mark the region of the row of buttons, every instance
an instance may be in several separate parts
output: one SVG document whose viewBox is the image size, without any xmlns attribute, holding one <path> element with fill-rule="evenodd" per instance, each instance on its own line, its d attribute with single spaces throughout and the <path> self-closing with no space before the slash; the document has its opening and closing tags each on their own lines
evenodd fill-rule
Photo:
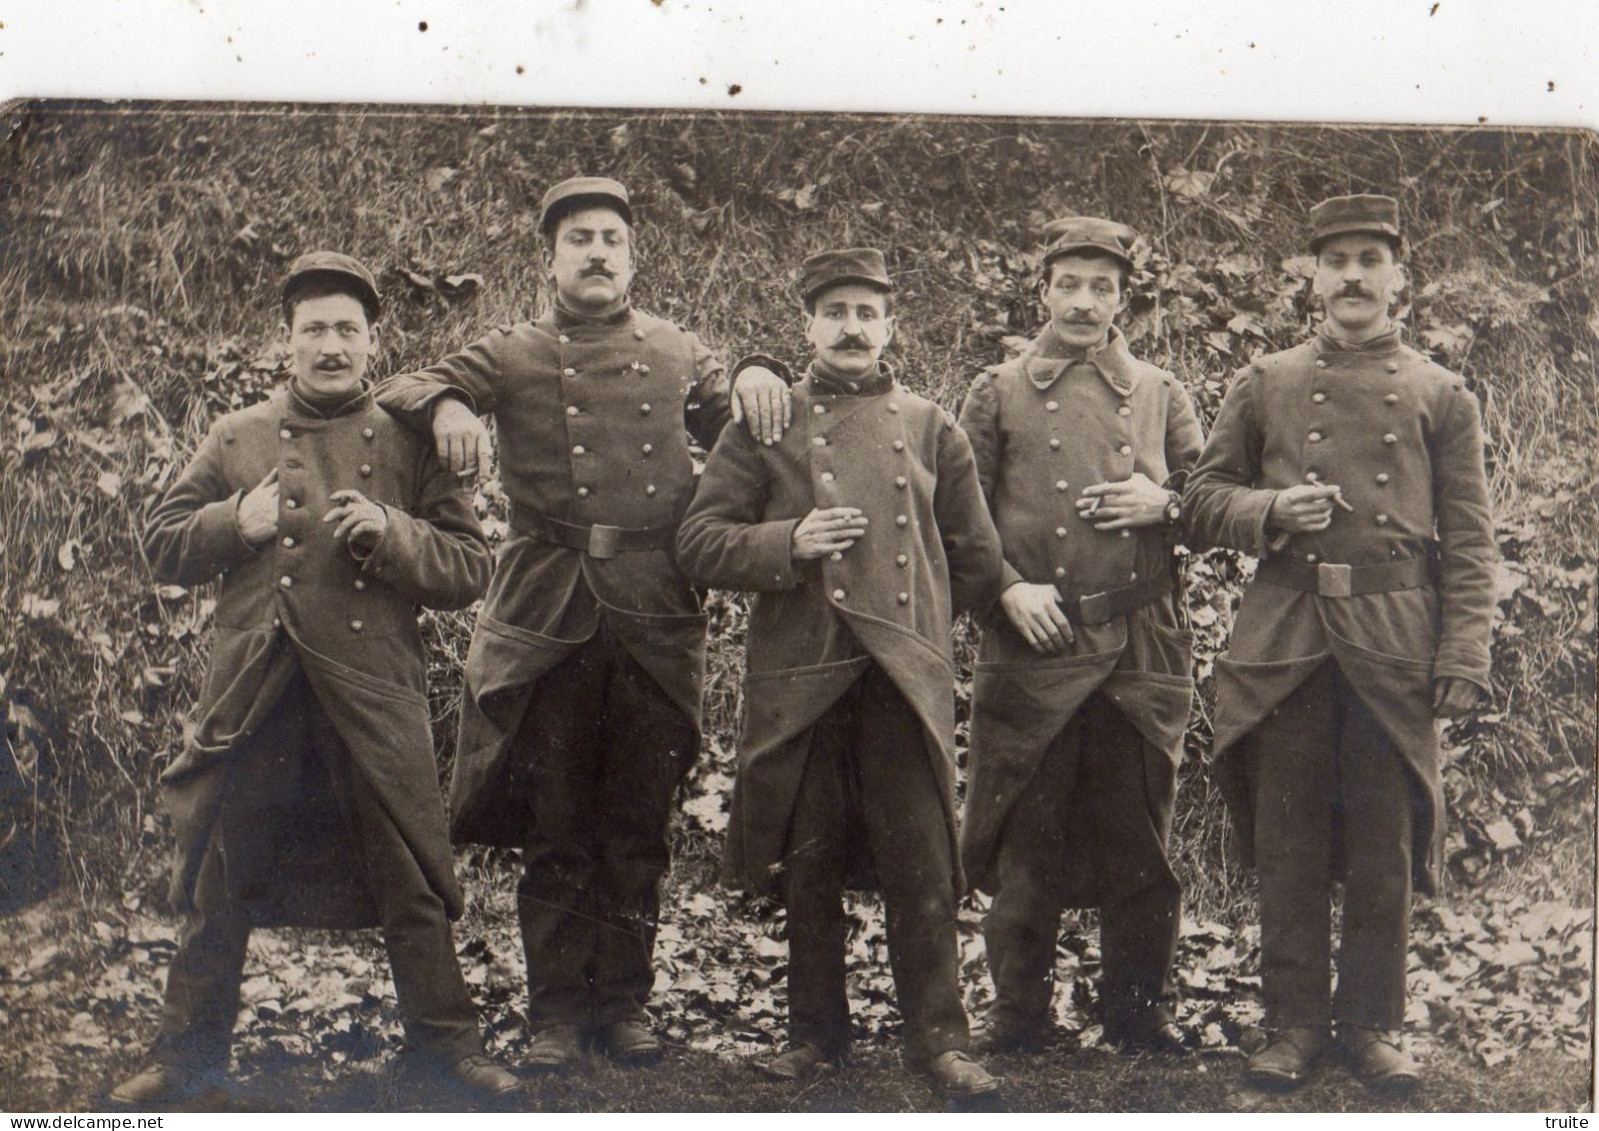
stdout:
<svg viewBox="0 0 1599 1131">
<path fill-rule="evenodd" d="M 632 335 L 635 340 L 642 341 L 645 335 L 643 330 L 635 327 L 632 331 Z M 557 340 L 562 344 L 570 344 L 571 340 L 570 336 L 564 333 L 560 333 Z"/>
</svg>

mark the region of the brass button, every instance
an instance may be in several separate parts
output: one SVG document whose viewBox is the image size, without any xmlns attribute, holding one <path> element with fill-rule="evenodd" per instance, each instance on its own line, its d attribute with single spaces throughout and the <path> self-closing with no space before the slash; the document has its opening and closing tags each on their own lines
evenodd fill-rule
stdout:
<svg viewBox="0 0 1599 1131">
<path fill-rule="evenodd" d="M 1326 394 L 1319 391 L 1313 394 L 1312 399 L 1313 403 L 1319 404 L 1324 403 L 1327 399 Z"/>
<path fill-rule="evenodd" d="M 298 499 L 290 498 L 284 501 L 284 505 L 286 509 L 294 510 L 298 508 L 299 504 Z"/>
<path fill-rule="evenodd" d="M 904 554 L 900 554 L 895 557 L 896 565 L 901 568 L 905 568 L 908 564 L 908 556 Z"/>
<path fill-rule="evenodd" d="M 1380 513 L 1375 516 L 1375 523 L 1380 526 L 1388 525 L 1389 520 L 1389 515 Z"/>
<path fill-rule="evenodd" d="M 587 498 L 590 494 L 590 489 L 584 485 L 577 488 L 576 494 L 581 498 Z"/>
<path fill-rule="evenodd" d="M 657 486 L 650 484 L 645 487 L 645 495 L 652 497 L 657 494 Z"/>
<path fill-rule="evenodd" d="M 1122 528 L 1119 532 L 1120 537 L 1125 538 L 1131 538 L 1131 530 L 1127 528 Z"/>
<path fill-rule="evenodd" d="M 644 443 L 641 448 L 642 455 L 648 456 L 651 455 L 654 449 L 652 443 Z"/>
<path fill-rule="evenodd" d="M 902 440 L 895 440 L 892 444 L 893 451 L 902 452 L 906 446 Z"/>
<path fill-rule="evenodd" d="M 1058 538 L 1065 538 L 1067 534 L 1067 529 L 1063 526 L 1055 528 L 1055 536 Z"/>
<path fill-rule="evenodd" d="M 825 436 L 815 436 L 812 441 L 813 445 L 819 447 L 826 446 L 827 440 Z"/>
<path fill-rule="evenodd" d="M 1130 445 L 1122 444 L 1118 450 L 1120 454 L 1124 456 L 1131 455 L 1132 451 Z"/>
<path fill-rule="evenodd" d="M 568 378 L 575 377 L 577 373 L 576 369 L 572 367 L 567 367 L 562 370 L 564 376 Z"/>
<path fill-rule="evenodd" d="M 1310 564 L 1315 564 L 1319 557 L 1314 553 L 1307 553 L 1304 560 Z"/>
<path fill-rule="evenodd" d="M 350 621 L 350 627 L 352 631 L 359 632 L 363 630 L 364 626 L 364 622 L 359 619 L 354 619 Z"/>
<path fill-rule="evenodd" d="M 375 434 L 372 428 L 368 427 L 369 428 L 364 428 L 362 434 L 364 439 L 371 440 L 373 439 Z"/>
<path fill-rule="evenodd" d="M 650 371 L 650 367 L 646 364 L 641 363 L 636 365 L 637 371 L 642 375 L 648 375 Z"/>
<path fill-rule="evenodd" d="M 281 627 L 281 619 L 277 617 L 274 617 L 272 623 L 273 627 L 277 628 Z"/>
<path fill-rule="evenodd" d="M 832 483 L 835 479 L 834 473 L 828 471 L 821 473 L 821 478 L 824 483 Z"/>
<path fill-rule="evenodd" d="M 901 514 L 902 515 L 897 515 L 895 521 L 897 526 L 902 527 L 906 527 L 908 524 L 908 516 Z"/>
<path fill-rule="evenodd" d="M 578 415 L 580 410 L 576 405 L 569 405 L 566 409 L 566 414 L 570 417 L 574 417 Z"/>
<path fill-rule="evenodd" d="M 1314 443 L 1320 442 L 1323 438 L 1323 433 L 1313 430 L 1308 433 L 1307 438 L 1309 442 Z"/>
<path fill-rule="evenodd" d="M 1394 362 L 1388 362 L 1385 366 L 1386 371 L 1391 374 L 1394 374 L 1398 372 L 1399 368 L 1398 364 Z"/>
<path fill-rule="evenodd" d="M 586 454 L 586 448 L 581 444 L 573 446 L 572 453 L 575 456 L 582 456 Z"/>
<path fill-rule="evenodd" d="M 291 536 L 285 536 L 282 540 L 282 546 L 289 548 L 293 548 L 296 544 L 296 540 Z"/>
<path fill-rule="evenodd" d="M 843 557 L 842 551 L 833 551 L 830 556 L 832 561 L 841 561 Z"/>
<path fill-rule="evenodd" d="M 358 591 L 364 591 L 367 586 L 365 579 L 358 578 L 353 582 L 354 588 Z"/>
<path fill-rule="evenodd" d="M 652 410 L 652 406 L 648 403 L 642 403 L 639 410 L 642 415 L 649 415 Z"/>
<path fill-rule="evenodd" d="M 641 341 L 644 339 L 644 333 L 642 329 L 635 328 L 632 332 L 634 339 Z"/>
<path fill-rule="evenodd" d="M 1317 471 L 1313 469 L 1309 469 L 1305 473 L 1304 477 L 1305 481 L 1314 484 L 1318 482 L 1319 475 Z"/>
<path fill-rule="evenodd" d="M 910 598 L 908 593 L 902 591 L 897 594 L 897 600 L 899 604 L 904 605 L 908 604 Z"/>
<path fill-rule="evenodd" d="M 564 333 L 557 336 L 560 344 L 570 344 L 570 337 Z"/>
<path fill-rule="evenodd" d="M 1121 404 L 1117 409 L 1117 413 L 1119 416 L 1126 417 L 1131 415 L 1131 407 L 1125 404 Z"/>
<path fill-rule="evenodd" d="M 282 440 L 289 440 L 293 438 L 293 434 L 289 429 L 285 428 L 280 430 L 279 435 Z"/>
<path fill-rule="evenodd" d="M 1390 477 L 1389 473 L 1383 472 L 1376 475 L 1375 480 L 1378 485 L 1385 485 L 1390 481 Z"/>
<path fill-rule="evenodd" d="M 898 414 L 900 410 L 899 405 L 894 402 L 890 402 L 887 406 L 887 411 L 892 414 Z"/>
<path fill-rule="evenodd" d="M 1067 572 L 1064 566 L 1057 566 L 1054 571 L 1054 576 L 1058 579 L 1064 578 Z"/>
<path fill-rule="evenodd" d="M 370 464 L 362 464 L 358 470 L 360 475 L 364 477 L 369 477 L 372 473 L 372 468 Z"/>
<path fill-rule="evenodd" d="M 1057 438 L 1051 438 L 1049 442 L 1049 446 L 1051 450 L 1059 450 L 1061 446 L 1061 441 Z"/>
<path fill-rule="evenodd" d="M 1323 359 L 1317 359 L 1315 362 L 1315 368 L 1324 369 L 1328 367 L 1328 362 Z"/>
<path fill-rule="evenodd" d="M 1055 482 L 1055 487 L 1058 492 L 1065 492 L 1069 486 L 1068 481 L 1062 479 Z"/>
<path fill-rule="evenodd" d="M 1397 443 L 1398 438 L 1396 434 L 1390 432 L 1383 435 L 1383 443 L 1387 445 L 1392 445 Z"/>
<path fill-rule="evenodd" d="M 1385 403 L 1391 405 L 1397 404 L 1399 400 L 1398 394 L 1393 393 L 1388 393 L 1383 398 Z"/>
<path fill-rule="evenodd" d="M 820 415 L 825 414 L 827 410 L 825 405 L 818 403 L 813 406 L 813 413 Z"/>
<path fill-rule="evenodd" d="M 1139 574 L 1135 571 L 1131 571 L 1129 575 L 1129 582 L 1137 582 Z"/>
<path fill-rule="evenodd" d="M 908 485 L 908 480 L 903 476 L 895 476 L 895 487 L 899 489 L 905 489 Z"/>
<path fill-rule="evenodd" d="M 293 584 L 293 577 L 285 575 L 281 577 L 279 583 L 281 587 L 287 589 L 292 588 Z"/>
<path fill-rule="evenodd" d="M 833 599 L 837 601 L 845 600 L 846 592 L 841 588 L 834 590 L 832 594 Z"/>
<path fill-rule="evenodd" d="M 1058 411 L 1059 405 L 1057 401 L 1051 400 L 1046 403 L 1045 407 L 1047 411 L 1052 413 Z"/>
</svg>

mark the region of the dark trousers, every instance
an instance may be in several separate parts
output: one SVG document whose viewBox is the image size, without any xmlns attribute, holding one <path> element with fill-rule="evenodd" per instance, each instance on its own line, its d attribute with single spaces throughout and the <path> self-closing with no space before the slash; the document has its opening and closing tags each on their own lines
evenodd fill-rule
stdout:
<svg viewBox="0 0 1599 1131">
<path fill-rule="evenodd" d="M 449 1063 L 481 1049 L 476 1013 L 458 964 L 444 903 L 427 882 L 408 845 L 357 768 L 303 675 L 296 675 L 258 733 L 234 755 L 212 843 L 197 875 L 193 913 L 187 918 L 169 974 L 164 1008 L 156 1044 L 156 1056 L 209 1067 L 226 1062 L 252 923 L 236 875 L 229 877 L 230 859 L 238 859 L 238 868 L 270 866 L 273 844 L 296 818 L 292 806 L 304 774 L 326 772 L 361 858 L 367 888 L 377 907 L 408 1043 Z"/>
<path fill-rule="evenodd" d="M 1096 692 L 1076 712 L 1045 753 L 1033 779 L 1006 819 L 996 855 L 997 889 L 984 925 L 985 943 L 996 994 L 991 1016 L 996 1027 L 1035 1034 L 1048 1024 L 1063 896 L 1058 872 L 1074 845 L 1087 846 L 1101 911 L 1102 991 L 1106 1028 L 1113 1033 L 1136 1033 L 1174 1020 L 1175 989 L 1171 974 L 1178 938 L 1181 890 L 1165 852 L 1175 775 L 1164 775 L 1158 786 L 1165 796 L 1151 797 L 1150 766 L 1169 766 L 1165 753 L 1151 747 L 1115 706 Z M 1068 819 L 1084 820 L 1088 827 L 1070 830 Z"/>
<path fill-rule="evenodd" d="M 653 983 L 652 955 L 659 910 L 659 884 L 670 862 L 667 829 L 677 786 L 691 767 L 698 735 L 681 711 L 603 625 L 597 635 L 542 678 L 516 738 L 514 786 L 526 800 L 528 821 L 517 904 L 528 972 L 530 1027 L 535 1031 L 557 1024 L 599 1026 L 640 1017 Z"/>
<path fill-rule="evenodd" d="M 1326 1026 L 1330 1019 L 1382 1030 L 1403 1026 L 1412 877 L 1412 780 L 1400 753 L 1335 664 L 1329 660 L 1256 726 L 1245 754 L 1255 817 L 1256 853 L 1261 892 L 1262 970 L 1267 1023 L 1269 1027 Z M 1331 884 L 1339 877 L 1345 883 L 1336 998 L 1329 992 Z M 1346 868 L 1341 878 L 1333 872 L 1340 857 Z"/>
<path fill-rule="evenodd" d="M 945 811 L 928 756 L 925 733 L 919 718 L 886 674 L 874 663 L 809 730 L 809 745 L 784 854 L 782 880 L 790 954 L 788 985 L 791 1037 L 795 1043 L 812 1043 L 835 1055 L 849 1043 L 849 1022 L 845 975 L 847 926 L 842 907 L 851 824 L 863 824 L 885 905 L 888 949 L 909 1052 L 917 1059 L 968 1046 L 968 1026 L 960 996 L 952 858 Z"/>
</svg>

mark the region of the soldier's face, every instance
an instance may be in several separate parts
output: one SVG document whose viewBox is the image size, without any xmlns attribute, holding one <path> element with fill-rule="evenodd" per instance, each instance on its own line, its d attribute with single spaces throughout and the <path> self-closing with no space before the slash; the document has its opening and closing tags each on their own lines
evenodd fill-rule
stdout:
<svg viewBox="0 0 1599 1131">
<path fill-rule="evenodd" d="M 1387 329 L 1390 310 L 1404 286 L 1404 270 L 1395 258 L 1393 248 L 1386 239 L 1362 232 L 1331 237 L 1319 249 L 1312 289 L 1323 303 L 1332 329 L 1340 337 L 1356 340 L 1370 337 Z"/>
<path fill-rule="evenodd" d="M 877 288 L 862 284 L 846 283 L 827 289 L 816 296 L 812 312 L 807 321 L 806 336 L 826 370 L 849 380 L 859 379 L 875 370 L 882 353 L 893 334 L 894 319 L 888 312 L 886 295 Z"/>
<path fill-rule="evenodd" d="M 1126 301 L 1121 284 L 1123 265 L 1111 256 L 1065 254 L 1051 261 L 1048 277 L 1041 287 L 1041 298 L 1049 313 L 1053 329 L 1062 340 L 1074 346 L 1087 347 L 1097 345 L 1105 340 L 1115 317 Z"/>
<path fill-rule="evenodd" d="M 377 328 L 369 324 L 361 302 L 349 294 L 332 294 L 303 300 L 294 305 L 291 324 L 287 327 L 292 356 L 292 371 L 302 387 L 309 392 L 326 395 L 352 395 L 359 389 L 370 358 L 377 345 Z"/>
<path fill-rule="evenodd" d="M 593 207 L 574 212 L 558 221 L 550 254 L 550 267 L 560 299 L 570 309 L 586 315 L 600 315 L 618 309 L 625 300 L 634 273 L 630 229 L 621 216 L 609 208 Z"/>
</svg>

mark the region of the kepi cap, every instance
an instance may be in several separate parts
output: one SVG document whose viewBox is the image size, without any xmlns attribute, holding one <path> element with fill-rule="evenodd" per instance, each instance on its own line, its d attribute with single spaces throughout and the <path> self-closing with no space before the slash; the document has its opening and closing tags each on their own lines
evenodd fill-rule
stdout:
<svg viewBox="0 0 1599 1131">
<path fill-rule="evenodd" d="M 1359 194 L 1329 198 L 1313 206 L 1309 213 L 1312 229 L 1310 248 L 1312 254 L 1318 253 L 1321 244 L 1335 236 L 1353 233 L 1367 233 L 1388 238 L 1397 251 L 1402 247 L 1397 200 L 1389 196 L 1373 194 Z"/>
<path fill-rule="evenodd" d="M 1132 249 L 1138 237 L 1133 229 L 1123 224 L 1105 219 L 1083 216 L 1068 216 L 1051 221 L 1043 228 L 1044 246 L 1042 265 L 1045 269 L 1054 258 L 1071 253 L 1093 252 L 1110 256 L 1125 264 L 1130 270 L 1133 266 Z"/>
<path fill-rule="evenodd" d="M 802 296 L 808 305 L 819 292 L 835 285 L 847 282 L 862 283 L 886 292 L 894 290 L 894 285 L 888 274 L 883 253 L 878 249 L 859 247 L 820 252 L 805 258 L 802 270 Z"/>
<path fill-rule="evenodd" d="M 547 238 L 563 216 L 584 207 L 602 205 L 612 208 L 629 224 L 634 223 L 628 191 L 623 185 L 613 179 L 602 177 L 579 176 L 566 179 L 550 187 L 543 196 L 540 207 L 539 229 Z"/>
<path fill-rule="evenodd" d="M 334 277 L 352 283 L 368 313 L 370 319 L 375 320 L 382 308 L 374 276 L 359 260 L 339 252 L 319 250 L 300 255 L 292 264 L 282 286 L 282 298 L 287 302 L 298 289 L 313 277 Z"/>
</svg>

